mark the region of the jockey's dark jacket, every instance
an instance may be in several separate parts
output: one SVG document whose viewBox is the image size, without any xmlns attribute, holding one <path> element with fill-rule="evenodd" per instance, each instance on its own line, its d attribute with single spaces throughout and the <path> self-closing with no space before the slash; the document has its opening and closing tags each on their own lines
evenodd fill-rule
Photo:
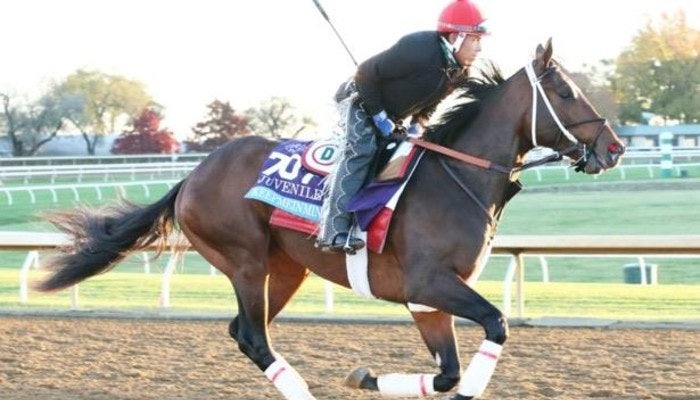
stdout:
<svg viewBox="0 0 700 400">
<path fill-rule="evenodd" d="M 455 89 L 447 74 L 448 68 L 457 66 L 449 62 L 440 42 L 441 40 L 439 33 L 435 31 L 423 31 L 406 35 L 390 48 L 368 59 L 359 65 L 355 77 L 355 83 L 366 112 L 373 115 L 385 110 L 392 119 L 404 119 L 412 115 L 414 121 L 423 119 L 427 120 L 435 110 L 438 103 Z"/>
</svg>

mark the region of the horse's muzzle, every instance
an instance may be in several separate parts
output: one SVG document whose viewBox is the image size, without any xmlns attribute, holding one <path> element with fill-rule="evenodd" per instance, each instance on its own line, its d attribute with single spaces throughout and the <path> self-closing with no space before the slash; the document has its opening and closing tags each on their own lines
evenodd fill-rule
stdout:
<svg viewBox="0 0 700 400">
<path fill-rule="evenodd" d="M 621 162 L 621 157 L 625 152 L 625 146 L 618 140 L 616 139 L 603 146 L 599 142 L 585 151 L 583 157 L 579 158 L 574 164 L 576 172 L 583 172 L 587 174 L 598 174 L 612 168 L 616 167 Z"/>
<path fill-rule="evenodd" d="M 626 150 L 623 144 L 619 142 L 611 142 L 607 147 L 608 155 L 611 162 L 610 168 L 617 166 L 621 160 L 621 156 L 625 153 Z"/>
</svg>

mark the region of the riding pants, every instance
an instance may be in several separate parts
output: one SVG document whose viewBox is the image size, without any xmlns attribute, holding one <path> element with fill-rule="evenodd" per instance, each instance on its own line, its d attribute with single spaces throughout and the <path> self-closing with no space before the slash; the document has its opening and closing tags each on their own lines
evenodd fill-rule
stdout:
<svg viewBox="0 0 700 400">
<path fill-rule="evenodd" d="M 339 162 L 329 184 L 330 190 L 324 207 L 326 211 L 322 226 L 319 233 L 319 242 L 323 244 L 330 243 L 340 233 L 348 233 L 352 225 L 352 216 L 346 210 L 346 206 L 350 198 L 360 189 L 368 175 L 373 159 L 377 150 L 377 142 L 375 128 L 370 116 L 364 111 L 359 101 L 355 98 L 349 105 L 345 122 L 345 146 Z"/>
</svg>

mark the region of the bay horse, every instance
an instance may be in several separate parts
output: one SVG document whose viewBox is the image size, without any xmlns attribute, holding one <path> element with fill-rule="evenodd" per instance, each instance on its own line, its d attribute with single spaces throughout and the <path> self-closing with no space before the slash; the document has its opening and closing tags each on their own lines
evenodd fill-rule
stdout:
<svg viewBox="0 0 700 400">
<path fill-rule="evenodd" d="M 346 383 L 352 387 L 377 391 L 384 395 L 421 397 L 458 388 L 451 400 L 480 397 L 488 384 L 508 333 L 507 320 L 503 313 L 466 283 L 488 255 L 497 220 L 510 195 L 526 152 L 539 144 L 567 156 L 586 174 L 597 174 L 618 164 L 625 148 L 606 120 L 601 117 L 559 63 L 552 59 L 551 38 L 544 46 L 538 45 L 535 59 L 505 81 L 496 70 L 482 78 L 469 80 L 465 96 L 471 101 L 454 106 L 425 138 L 436 150 L 428 150 L 414 172 L 397 207 L 383 253 L 369 255 L 369 280 L 372 292 L 379 299 L 406 305 L 439 371 L 434 374 L 377 374 L 363 367 L 348 376 Z M 306 382 L 272 347 L 268 326 L 293 296 L 310 272 L 334 283 L 350 288 L 343 255 L 321 252 L 310 235 L 268 225 L 273 207 L 243 197 L 256 181 L 263 162 L 278 142 L 250 135 L 232 141 L 212 153 L 156 203 L 143 206 L 121 202 L 103 211 L 79 209 L 53 215 L 52 223 L 73 237 L 72 248 L 50 260 L 51 274 L 37 285 L 40 291 L 56 291 L 108 270 L 131 252 L 165 240 L 177 225 L 193 248 L 232 282 L 239 311 L 228 327 L 240 350 L 263 372 L 286 400 L 314 400 Z M 473 321 L 483 328 L 486 337 L 463 374 L 454 331 L 454 315 Z M 411 304 L 424 305 L 422 309 L 409 308 Z"/>
</svg>

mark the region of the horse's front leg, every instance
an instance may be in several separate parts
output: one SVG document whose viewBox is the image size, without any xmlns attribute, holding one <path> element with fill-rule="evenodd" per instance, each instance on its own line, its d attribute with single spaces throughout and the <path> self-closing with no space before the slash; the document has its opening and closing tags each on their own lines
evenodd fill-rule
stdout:
<svg viewBox="0 0 700 400">
<path fill-rule="evenodd" d="M 506 317 L 494 306 L 469 286 L 457 275 L 447 270 L 439 271 L 434 270 L 429 280 L 417 281 L 406 289 L 409 301 L 430 306 L 450 314 L 474 321 L 484 328 L 486 336 L 460 380 L 457 393 L 451 400 L 463 400 L 476 398 L 483 393 L 491 378 L 501 353 L 502 347 L 508 336 L 508 326 Z"/>
<path fill-rule="evenodd" d="M 460 365 L 455 336 L 453 319 L 451 315 L 435 310 L 412 311 L 413 317 L 424 341 L 440 370 L 440 374 L 410 374 L 396 373 L 376 375 L 367 368 L 357 369 L 346 378 L 345 384 L 350 387 L 379 391 L 382 395 L 394 397 L 422 397 L 451 390 L 460 381 Z"/>
</svg>

